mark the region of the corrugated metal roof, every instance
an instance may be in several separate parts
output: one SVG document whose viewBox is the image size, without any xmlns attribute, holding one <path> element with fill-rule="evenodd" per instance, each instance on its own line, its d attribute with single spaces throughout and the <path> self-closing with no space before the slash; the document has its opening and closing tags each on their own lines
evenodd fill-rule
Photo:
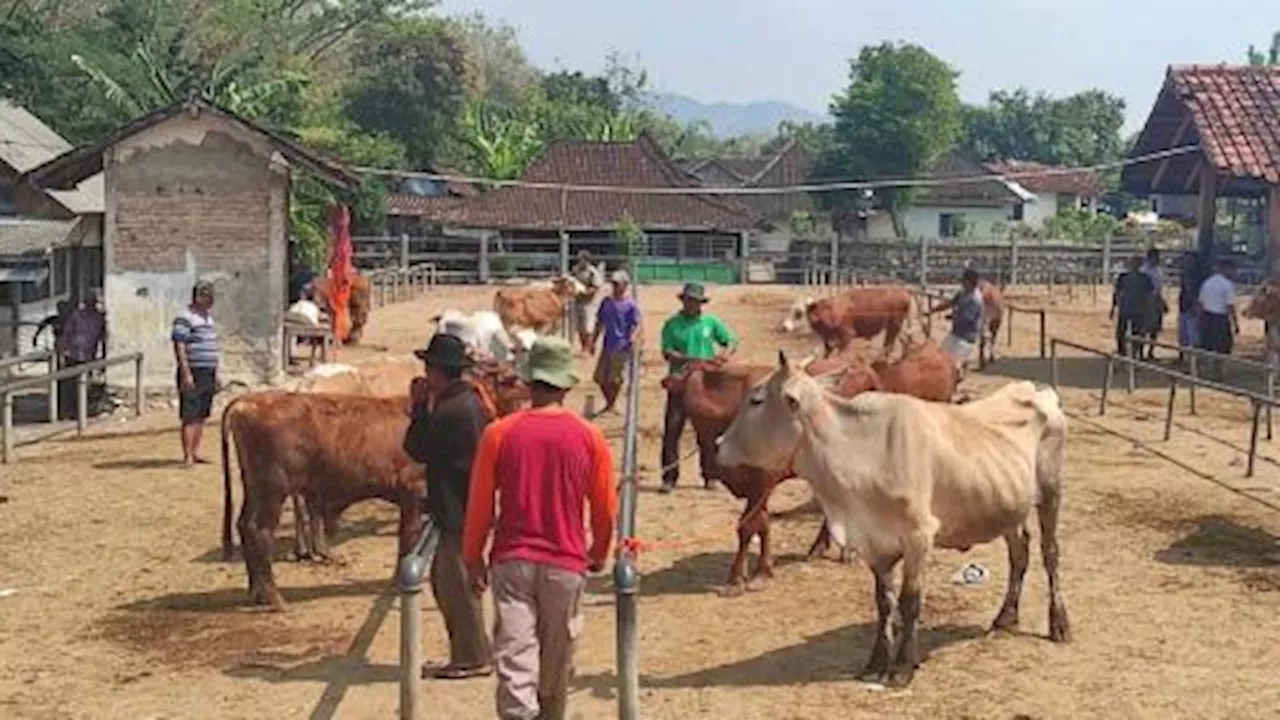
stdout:
<svg viewBox="0 0 1280 720">
<path fill-rule="evenodd" d="M 38 220 L 21 218 L 0 218 L 0 256 L 22 255 L 29 253 L 43 252 L 48 249 L 65 245 L 70 234 L 75 225 L 75 221 Z"/>
<path fill-rule="evenodd" d="M 74 190 L 45 190 L 46 193 L 74 214 L 105 213 L 105 186 L 103 173 L 98 173 L 81 182 Z"/>
<path fill-rule="evenodd" d="M 4 99 L 0 99 L 0 160 L 14 168 L 19 173 L 24 173 L 71 149 L 72 145 L 28 111 Z"/>
</svg>

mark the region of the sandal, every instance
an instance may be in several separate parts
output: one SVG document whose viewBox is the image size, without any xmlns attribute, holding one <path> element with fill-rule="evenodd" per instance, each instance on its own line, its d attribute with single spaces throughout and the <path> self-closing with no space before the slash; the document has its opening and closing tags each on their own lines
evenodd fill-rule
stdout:
<svg viewBox="0 0 1280 720">
<path fill-rule="evenodd" d="M 424 679 L 457 680 L 485 677 L 492 675 L 493 669 L 491 665 L 485 665 L 473 667 L 462 667 L 450 664 L 435 664 L 429 663 L 424 665 L 422 675 Z"/>
</svg>

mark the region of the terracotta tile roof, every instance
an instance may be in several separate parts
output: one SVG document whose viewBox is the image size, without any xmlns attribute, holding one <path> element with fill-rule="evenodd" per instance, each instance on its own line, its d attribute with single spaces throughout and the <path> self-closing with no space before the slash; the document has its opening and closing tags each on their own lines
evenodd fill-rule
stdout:
<svg viewBox="0 0 1280 720">
<path fill-rule="evenodd" d="M 404 194 L 388 194 L 387 199 L 387 214 L 395 216 L 412 216 L 433 217 L 454 211 L 465 202 L 465 198 L 454 196 L 428 196 Z"/>
<path fill-rule="evenodd" d="M 624 216 L 630 216 L 645 230 L 686 231 L 745 231 L 758 224 L 748 207 L 725 196 L 693 195 L 653 195 L 515 187 L 505 187 L 486 193 L 430 218 L 446 224 L 502 229 L 547 230 L 612 230 Z M 635 187 L 698 187 L 698 181 L 673 163 L 645 132 L 634 142 L 592 142 L 568 141 L 555 144 L 520 176 L 526 182 Z"/>
<path fill-rule="evenodd" d="M 1219 172 L 1237 177 L 1262 179 L 1273 184 L 1280 183 L 1280 66 L 1183 65 L 1170 67 L 1164 92 L 1173 92 L 1187 109 L 1198 133 L 1206 156 Z"/>
<path fill-rule="evenodd" d="M 1057 166 L 1029 161 L 1010 160 L 985 164 L 986 170 L 992 173 L 1004 175 L 1008 179 L 1035 193 L 1052 193 L 1097 199 L 1101 194 L 1100 181 L 1096 172 L 1088 171 L 1042 175 L 1024 174 L 1055 170 Z"/>
</svg>

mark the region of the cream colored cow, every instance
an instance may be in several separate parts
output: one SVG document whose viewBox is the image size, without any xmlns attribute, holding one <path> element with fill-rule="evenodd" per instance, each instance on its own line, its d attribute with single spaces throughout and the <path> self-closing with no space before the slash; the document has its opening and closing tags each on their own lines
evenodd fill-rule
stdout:
<svg viewBox="0 0 1280 720">
<path fill-rule="evenodd" d="M 1029 558 L 1029 521 L 1033 508 L 1038 512 L 1043 560 L 1049 581 L 1049 639 L 1067 641 L 1070 625 L 1059 585 L 1057 531 L 1067 427 L 1056 392 L 1015 381 L 984 398 L 962 405 L 925 402 L 906 395 L 869 392 L 848 400 L 835 395 L 818 380 L 789 365 L 780 352 L 780 368 L 754 389 L 721 439 L 716 459 L 722 466 L 752 466 L 781 471 L 790 468 L 809 481 L 835 541 L 858 552 L 873 570 L 879 629 L 864 675 L 902 685 L 909 683 L 918 663 L 917 634 L 925 562 L 932 547 L 962 550 L 1004 536 L 1009 548 L 1010 582 L 992 630 L 1017 627 L 1021 589 Z M 902 561 L 903 579 L 899 602 L 903 636 L 892 660 L 893 569 Z"/>
</svg>

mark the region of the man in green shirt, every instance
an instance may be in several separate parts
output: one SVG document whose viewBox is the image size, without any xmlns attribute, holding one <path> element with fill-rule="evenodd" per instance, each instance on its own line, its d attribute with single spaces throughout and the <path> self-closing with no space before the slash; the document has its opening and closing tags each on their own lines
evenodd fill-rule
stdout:
<svg viewBox="0 0 1280 720">
<path fill-rule="evenodd" d="M 703 313 L 703 306 L 709 301 L 701 284 L 687 283 L 680 294 L 683 309 L 664 323 L 661 334 L 662 356 L 669 362 L 669 376 L 681 375 L 688 360 L 727 359 L 736 349 L 737 339 L 717 317 Z M 663 476 L 660 492 L 669 493 L 676 485 L 679 474 L 678 459 L 679 441 L 686 423 L 686 418 L 681 396 L 669 391 L 666 400 L 661 457 Z M 714 486 L 714 481 L 708 480 L 704 483 L 709 490 Z"/>
</svg>

